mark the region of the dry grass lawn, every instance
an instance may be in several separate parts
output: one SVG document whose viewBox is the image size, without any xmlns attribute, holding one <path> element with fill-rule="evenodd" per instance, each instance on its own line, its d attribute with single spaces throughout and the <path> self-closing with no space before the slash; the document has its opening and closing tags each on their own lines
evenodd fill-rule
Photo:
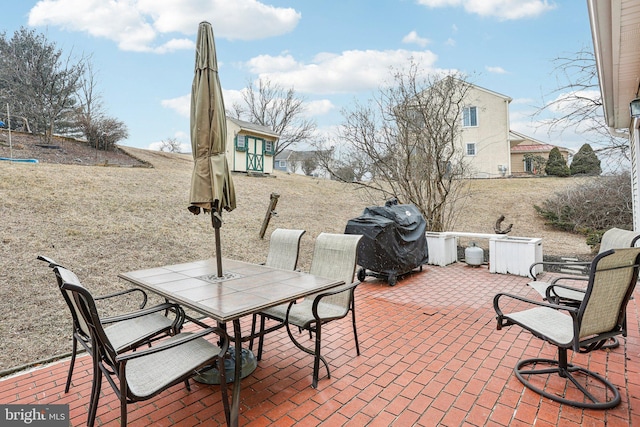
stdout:
<svg viewBox="0 0 640 427">
<path fill-rule="evenodd" d="M 195 217 L 187 210 L 192 161 L 190 155 L 169 154 L 126 148 L 134 155 L 152 164 L 153 168 L 103 167 L 43 163 L 23 164 L 0 162 L 0 299 L 3 308 L 0 329 L 0 371 L 70 352 L 70 317 L 55 284 L 54 276 L 46 264 L 35 259 L 40 254 L 50 257 L 73 270 L 96 295 L 127 288 L 128 284 L 116 277 L 118 273 L 133 270 L 212 257 L 214 240 L 208 215 Z M 275 178 L 262 178 L 234 175 L 238 204 L 236 211 L 223 215 L 222 242 L 223 256 L 255 262 L 264 262 L 268 248 L 268 236 L 276 227 L 305 229 L 300 258 L 300 268 L 308 269 L 315 237 L 321 232 L 343 232 L 347 220 L 359 215 L 365 206 L 384 202 L 364 200 L 354 186 L 306 177 L 277 174 Z M 558 189 L 576 182 L 571 179 L 532 179 L 479 180 L 471 182 L 474 194 L 455 230 L 491 234 L 496 219 L 502 214 L 506 216 L 506 223 L 515 223 L 511 236 L 542 237 L 545 254 L 589 253 L 583 237 L 548 229 L 531 207 Z M 277 210 L 278 216 L 272 218 L 264 241 L 258 235 L 272 192 L 280 194 Z"/>
</svg>

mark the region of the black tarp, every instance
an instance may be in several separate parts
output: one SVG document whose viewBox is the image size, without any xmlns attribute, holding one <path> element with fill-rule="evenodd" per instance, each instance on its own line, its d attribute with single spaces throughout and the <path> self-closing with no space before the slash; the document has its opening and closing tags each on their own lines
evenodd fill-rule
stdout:
<svg viewBox="0 0 640 427">
<path fill-rule="evenodd" d="M 391 200 L 385 206 L 367 207 L 359 217 L 349 220 L 345 229 L 345 234 L 359 234 L 363 236 L 358 246 L 358 263 L 361 267 L 394 279 L 395 284 L 395 277 L 408 272 L 428 262 L 428 251 L 426 237 L 426 222 L 416 206 L 409 204 L 399 204 Z"/>
</svg>

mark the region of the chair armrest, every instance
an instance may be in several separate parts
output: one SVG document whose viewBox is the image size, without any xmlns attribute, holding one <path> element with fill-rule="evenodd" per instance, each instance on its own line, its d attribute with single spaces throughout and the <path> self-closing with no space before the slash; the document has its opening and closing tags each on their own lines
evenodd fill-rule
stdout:
<svg viewBox="0 0 640 427">
<path fill-rule="evenodd" d="M 568 296 L 562 297 L 564 296 L 559 295 L 555 289 L 558 288 L 580 293 L 584 295 L 586 293 L 586 289 L 577 288 L 560 284 L 556 284 L 554 280 L 546 290 L 546 296 L 547 300 L 564 301 L 570 303 L 576 302 L 576 304 L 582 301 L 575 299 Z M 584 282 L 589 279 L 583 279 Z M 564 278 L 569 280 L 572 278 Z M 579 280 L 577 277 L 575 280 Z"/>
<path fill-rule="evenodd" d="M 533 300 L 517 295 L 505 293 L 500 293 L 495 295 L 493 301 L 494 309 L 497 314 L 497 329 L 501 330 L 503 326 L 508 326 L 512 324 L 509 321 L 504 319 L 506 318 L 499 305 L 499 300 L 503 297 L 509 298 L 527 303 L 533 305 L 567 311 L 573 315 L 577 314 L 578 310 L 577 308 L 569 306 L 550 303 L 545 301 Z"/>
<path fill-rule="evenodd" d="M 534 268 L 539 265 L 545 265 L 568 266 L 588 266 L 592 263 L 588 262 L 576 261 L 577 262 L 571 261 L 565 261 L 561 262 L 557 261 L 544 261 L 531 264 L 529 271 L 529 274 L 535 282 L 537 279 L 534 273 Z"/>
<path fill-rule="evenodd" d="M 105 324 L 113 323 L 136 318 L 160 311 L 172 311 L 176 314 L 176 318 L 173 323 L 176 324 L 184 322 L 186 315 L 182 307 L 174 303 L 164 303 L 145 309 L 120 315 L 102 318 L 100 323 Z"/>
<path fill-rule="evenodd" d="M 126 361 L 156 353 L 167 350 L 213 333 L 217 334 L 220 338 L 220 352 L 217 357 L 224 357 L 225 353 L 227 352 L 230 340 L 228 335 L 222 328 L 216 327 L 211 327 L 198 332 L 185 334 L 182 338 L 163 344 L 162 341 L 159 345 L 142 350 L 138 349 L 138 350 L 117 356 L 117 361 Z"/>
<path fill-rule="evenodd" d="M 341 285 L 337 287 L 323 292 L 316 295 L 313 302 L 312 307 L 312 313 L 314 317 L 319 321 L 321 319 L 318 313 L 318 306 L 323 298 L 345 292 L 349 291 L 353 294 L 355 289 L 361 282 L 356 280 L 355 282 L 348 284 Z"/>
<path fill-rule="evenodd" d="M 143 289 L 137 288 L 131 288 L 125 290 L 101 296 L 94 297 L 94 300 L 98 301 L 101 300 L 105 300 L 125 295 L 136 292 L 139 292 L 142 296 L 142 301 L 139 306 L 140 309 L 143 309 L 146 305 L 148 299 L 148 295 Z"/>
<path fill-rule="evenodd" d="M 579 281 L 588 282 L 589 278 L 588 277 L 574 276 L 576 277 L 566 276 L 562 276 L 554 279 L 550 282 L 551 285 L 555 285 L 560 281 L 564 280 L 575 281 Z"/>
</svg>

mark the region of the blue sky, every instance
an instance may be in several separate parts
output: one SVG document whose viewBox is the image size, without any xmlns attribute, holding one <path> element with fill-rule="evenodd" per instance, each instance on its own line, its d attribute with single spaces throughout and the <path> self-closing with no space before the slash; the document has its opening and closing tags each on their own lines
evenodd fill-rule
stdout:
<svg viewBox="0 0 640 427">
<path fill-rule="evenodd" d="M 343 0 L 336 1 L 280 0 L 22 0 L 3 8 L 0 18 L 0 29 L 9 35 L 22 26 L 35 29 L 68 53 L 91 54 L 107 113 L 127 123 L 131 136 L 120 144 L 143 148 L 155 148 L 161 140 L 176 138 L 189 147 L 189 96 L 193 75 L 195 37 L 199 21 L 211 21 L 215 35 L 220 78 L 227 108 L 240 99 L 241 90 L 260 76 L 287 87 L 291 85 L 308 103 L 307 114 L 317 121 L 319 132 L 329 135 L 342 122 L 341 110 L 359 100 L 369 99 L 389 75 L 389 67 L 401 67 L 412 56 L 428 70 L 452 69 L 468 74 L 473 83 L 513 98 L 510 109 L 512 129 L 543 141 L 577 150 L 586 139 L 570 131 L 551 135 L 530 116 L 559 85 L 553 72 L 553 59 L 592 47 L 586 2 L 573 0 Z"/>
</svg>

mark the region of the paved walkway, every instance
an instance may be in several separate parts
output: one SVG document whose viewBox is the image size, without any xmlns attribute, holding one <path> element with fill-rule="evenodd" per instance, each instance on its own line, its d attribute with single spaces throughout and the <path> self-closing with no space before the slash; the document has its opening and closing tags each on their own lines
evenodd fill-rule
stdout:
<svg viewBox="0 0 640 427">
<path fill-rule="evenodd" d="M 497 292 L 521 293 L 539 299 L 528 288 L 524 277 L 490 274 L 485 267 L 474 268 L 458 263 L 443 268 L 430 266 L 401 280 L 393 287 L 370 277 L 356 289 L 356 306 L 361 355 L 357 358 L 350 326 L 346 319 L 329 324 L 323 337 L 323 352 L 332 367 L 330 380 L 322 371 L 318 389 L 311 388 L 312 357 L 295 348 L 283 329 L 267 336 L 263 358 L 255 372 L 243 380 L 240 424 L 248 426 L 390 426 L 617 426 L 640 425 L 640 352 L 638 290 L 628 309 L 629 337 L 621 340 L 623 345 L 612 351 L 597 351 L 590 354 L 569 354 L 573 361 L 605 374 L 621 391 L 622 404 L 608 411 L 582 410 L 553 402 L 525 389 L 513 374 L 513 368 L 519 359 L 538 356 L 555 357 L 555 349 L 514 326 L 497 332 L 492 299 Z M 0 403 L 31 404 L 65 403 L 70 405 L 71 426 L 85 426 L 90 389 L 90 359 L 82 356 L 77 363 L 70 393 L 64 394 L 68 359 L 0 380 Z M 129 405 L 129 426 L 167 426 L 218 425 L 224 422 L 218 387 L 194 383 L 190 393 L 181 384 L 146 402 Z M 96 425 L 119 426 L 119 403 L 106 381 L 103 385 Z"/>
</svg>

